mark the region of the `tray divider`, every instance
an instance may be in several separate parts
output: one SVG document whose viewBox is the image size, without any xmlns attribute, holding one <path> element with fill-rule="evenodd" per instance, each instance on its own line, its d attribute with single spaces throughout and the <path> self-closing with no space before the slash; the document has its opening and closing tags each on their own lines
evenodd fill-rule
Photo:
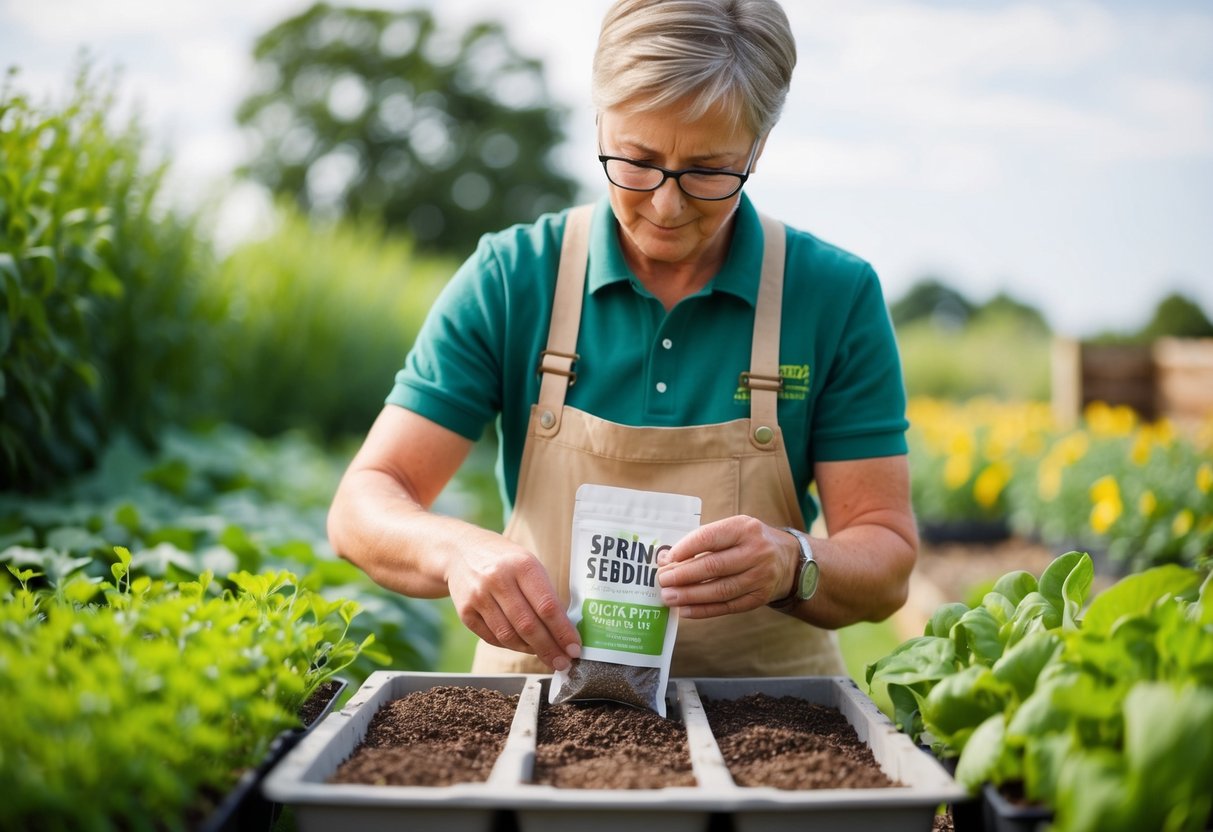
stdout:
<svg viewBox="0 0 1213 832">
<path fill-rule="evenodd" d="M 520 694 L 508 737 L 487 781 L 489 787 L 510 787 L 529 782 L 532 777 L 535 757 L 538 714 L 543 688 L 543 676 L 529 676 Z"/>
<path fill-rule="evenodd" d="M 737 788 L 728 769 L 707 719 L 703 704 L 694 681 L 689 679 L 676 679 L 675 683 L 683 721 L 686 730 L 690 756 L 698 788 L 712 795 L 734 792 Z"/>
</svg>

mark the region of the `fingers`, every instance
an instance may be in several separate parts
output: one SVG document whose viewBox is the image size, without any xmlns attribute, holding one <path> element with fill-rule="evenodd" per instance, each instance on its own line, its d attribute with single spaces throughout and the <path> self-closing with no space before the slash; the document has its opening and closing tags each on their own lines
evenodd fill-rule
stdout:
<svg viewBox="0 0 1213 832">
<path fill-rule="evenodd" d="M 671 548 L 658 571 L 658 581 L 662 589 L 662 600 L 667 606 L 678 607 L 680 616 L 690 618 L 705 618 L 757 609 L 777 594 L 777 589 L 789 577 L 779 535 L 789 536 L 753 518 L 739 516 L 707 524 L 690 533 Z"/>
<path fill-rule="evenodd" d="M 485 554 L 468 558 L 448 581 L 449 590 L 464 625 L 486 642 L 512 650 L 534 654 L 555 670 L 568 669 L 569 658 L 579 656 L 580 640 L 553 588 L 545 570 L 533 556 L 520 550 L 515 552 Z"/>
</svg>

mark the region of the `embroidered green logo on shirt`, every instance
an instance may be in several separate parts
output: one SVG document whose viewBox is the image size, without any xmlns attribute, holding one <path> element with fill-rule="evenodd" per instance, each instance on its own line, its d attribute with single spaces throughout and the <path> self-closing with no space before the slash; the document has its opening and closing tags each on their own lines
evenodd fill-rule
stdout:
<svg viewBox="0 0 1213 832">
<path fill-rule="evenodd" d="M 810 368 L 808 364 L 782 364 L 778 370 L 783 381 L 783 387 L 779 394 L 780 399 L 801 401 L 807 398 L 810 382 Z M 734 395 L 734 402 L 739 403 L 748 403 L 750 399 L 750 389 L 739 384 Z"/>
</svg>

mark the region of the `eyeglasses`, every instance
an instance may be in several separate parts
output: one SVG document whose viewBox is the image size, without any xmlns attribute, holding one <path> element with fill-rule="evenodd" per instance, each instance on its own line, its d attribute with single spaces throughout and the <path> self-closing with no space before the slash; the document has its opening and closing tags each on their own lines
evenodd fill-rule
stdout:
<svg viewBox="0 0 1213 832">
<path fill-rule="evenodd" d="M 678 170 L 669 170 L 656 165 L 615 156 L 598 155 L 608 179 L 612 184 L 627 190 L 645 192 L 657 190 L 669 179 L 673 179 L 687 196 L 700 200 L 713 201 L 728 199 L 737 193 L 748 179 L 760 142 L 760 137 L 754 141 L 744 172 L 738 172 L 699 168 L 689 168 Z"/>
</svg>

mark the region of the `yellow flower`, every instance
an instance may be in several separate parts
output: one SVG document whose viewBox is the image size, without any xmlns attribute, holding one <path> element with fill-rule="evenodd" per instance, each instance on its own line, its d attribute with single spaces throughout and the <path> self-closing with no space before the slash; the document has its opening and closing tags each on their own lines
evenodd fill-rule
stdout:
<svg viewBox="0 0 1213 832">
<path fill-rule="evenodd" d="M 999 461 L 986 466 L 980 473 L 975 481 L 973 491 L 975 500 L 983 507 L 990 508 L 994 506 L 1003 490 L 1011 478 L 1011 466 L 1005 462 Z"/>
<path fill-rule="evenodd" d="M 1058 464 L 1047 459 L 1039 468 L 1038 475 L 1038 494 L 1044 501 L 1050 501 L 1056 498 L 1060 493 L 1062 476 L 1062 467 Z"/>
<path fill-rule="evenodd" d="M 1207 462 L 1203 462 L 1199 467 L 1196 476 L 1196 483 L 1197 487 L 1202 494 L 1208 494 L 1213 487 L 1213 465 Z"/>
<path fill-rule="evenodd" d="M 1110 500 L 1100 501 L 1094 505 L 1090 517 L 1090 524 L 1096 533 L 1104 535 L 1122 514 L 1122 505 L 1118 499 L 1114 501 Z"/>
<path fill-rule="evenodd" d="M 966 454 L 951 454 L 945 463 L 944 476 L 945 485 L 951 490 L 955 490 L 966 484 L 971 474 L 972 468 L 971 458 Z"/>
<path fill-rule="evenodd" d="M 1089 428 L 1094 435 L 1104 437 L 1120 437 L 1129 435 L 1136 426 L 1137 420 L 1135 412 L 1130 408 L 1124 405 L 1110 406 L 1102 401 L 1095 401 L 1088 405 L 1084 412 L 1084 416 Z"/>
<path fill-rule="evenodd" d="M 1113 475 L 1105 475 L 1094 482 L 1091 486 L 1089 491 L 1092 502 L 1097 502 L 1115 500 L 1120 501 L 1120 491 L 1119 486 Z"/>
<path fill-rule="evenodd" d="M 1140 496 L 1138 500 L 1138 509 L 1141 515 L 1148 518 L 1153 515 L 1157 507 L 1157 500 L 1153 492 L 1147 489 Z"/>
<path fill-rule="evenodd" d="M 1186 536 L 1191 530 L 1194 524 L 1194 515 L 1191 509 L 1185 508 L 1175 515 L 1172 524 L 1172 533 L 1174 537 L 1179 538 Z"/>
<path fill-rule="evenodd" d="M 1107 475 L 1094 482 L 1090 489 L 1090 495 L 1094 504 L 1090 516 L 1090 524 L 1096 533 L 1103 534 L 1113 525 L 1123 512 L 1123 504 L 1121 499 L 1119 485 L 1113 476 Z"/>
<path fill-rule="evenodd" d="M 1062 464 L 1069 465 L 1078 462 L 1088 451 L 1090 442 L 1085 432 L 1076 431 L 1067 435 L 1057 442 L 1052 452 L 1057 454 Z"/>
<path fill-rule="evenodd" d="M 1130 453 L 1131 461 L 1138 466 L 1143 466 L 1148 462 L 1151 455 L 1153 443 L 1150 429 L 1147 427 L 1139 431 L 1134 440 Z"/>
</svg>

